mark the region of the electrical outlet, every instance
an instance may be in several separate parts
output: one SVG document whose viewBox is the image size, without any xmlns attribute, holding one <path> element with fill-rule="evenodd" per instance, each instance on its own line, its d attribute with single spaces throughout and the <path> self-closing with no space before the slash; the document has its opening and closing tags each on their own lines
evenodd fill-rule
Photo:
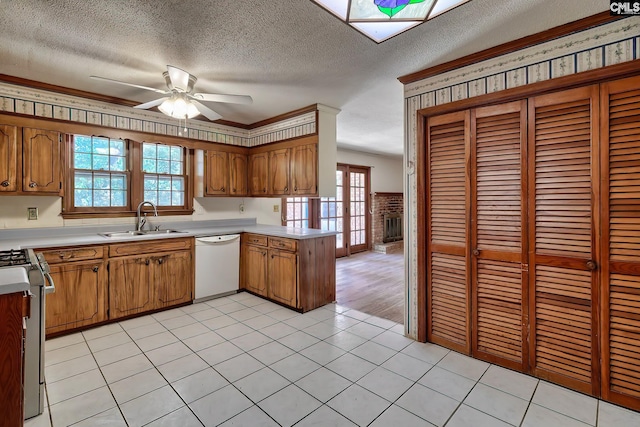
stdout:
<svg viewBox="0 0 640 427">
<path fill-rule="evenodd" d="M 240 213 L 244 213 L 245 208 L 243 203 L 242 202 L 239 206 L 239 211 Z"/>
<path fill-rule="evenodd" d="M 279 212 L 279 205 L 273 205 L 273 212 L 277 212 L 275 213 Z"/>
<path fill-rule="evenodd" d="M 37 220 L 38 218 L 38 208 L 34 207 L 29 207 L 28 209 L 27 207 L 28 215 L 28 220 Z"/>
</svg>

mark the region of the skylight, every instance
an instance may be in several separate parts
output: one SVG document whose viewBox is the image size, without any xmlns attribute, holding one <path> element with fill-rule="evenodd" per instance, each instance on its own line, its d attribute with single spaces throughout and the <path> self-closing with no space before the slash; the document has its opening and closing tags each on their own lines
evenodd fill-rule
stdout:
<svg viewBox="0 0 640 427">
<path fill-rule="evenodd" d="M 380 43 L 470 0 L 311 0 L 330 12 L 377 43 Z"/>
</svg>

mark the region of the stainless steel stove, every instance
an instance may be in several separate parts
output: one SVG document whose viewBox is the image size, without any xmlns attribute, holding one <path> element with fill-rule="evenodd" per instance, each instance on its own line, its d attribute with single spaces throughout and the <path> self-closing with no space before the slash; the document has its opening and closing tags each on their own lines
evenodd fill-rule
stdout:
<svg viewBox="0 0 640 427">
<path fill-rule="evenodd" d="M 35 254 L 32 249 L 23 249 L 15 250 L 0 250 L 0 275 L 2 268 L 22 266 L 27 269 L 32 297 L 31 302 L 31 316 L 26 321 L 27 326 L 25 346 L 24 392 L 25 396 L 25 419 L 36 416 L 43 412 L 44 406 L 44 356 L 45 350 L 44 346 L 45 334 L 45 294 L 55 292 L 55 286 L 51 277 L 49 267 L 42 254 Z"/>
</svg>

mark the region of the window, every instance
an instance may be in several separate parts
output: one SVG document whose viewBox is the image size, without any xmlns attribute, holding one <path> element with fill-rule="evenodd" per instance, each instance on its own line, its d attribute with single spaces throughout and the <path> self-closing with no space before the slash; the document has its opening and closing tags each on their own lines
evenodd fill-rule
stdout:
<svg viewBox="0 0 640 427">
<path fill-rule="evenodd" d="M 69 135 L 67 140 L 68 144 L 68 162 L 70 173 L 66 174 L 65 191 L 63 199 L 63 213 L 64 217 L 109 216 L 134 216 L 136 205 L 145 200 L 155 204 L 161 213 L 180 214 L 192 214 L 192 179 L 189 175 L 192 159 L 185 147 L 157 142 L 140 142 L 103 136 Z"/>
<path fill-rule="evenodd" d="M 128 181 L 126 144 L 124 140 L 77 135 L 73 135 L 73 157 L 72 161 L 73 177 L 73 206 L 79 208 L 108 207 L 126 207 L 128 203 Z"/>
<path fill-rule="evenodd" d="M 184 205 L 185 197 L 185 176 L 184 157 L 183 148 L 176 146 L 170 146 L 162 144 L 148 143 L 142 143 L 142 171 L 144 174 L 144 200 L 150 201 L 158 206 L 180 206 Z"/>
<path fill-rule="evenodd" d="M 309 214 L 310 208 L 309 198 L 305 197 L 295 197 L 291 198 L 285 198 L 284 200 L 286 208 L 285 210 L 284 225 L 292 227 L 303 228 L 309 228 L 310 226 L 309 220 L 310 220 Z"/>
</svg>

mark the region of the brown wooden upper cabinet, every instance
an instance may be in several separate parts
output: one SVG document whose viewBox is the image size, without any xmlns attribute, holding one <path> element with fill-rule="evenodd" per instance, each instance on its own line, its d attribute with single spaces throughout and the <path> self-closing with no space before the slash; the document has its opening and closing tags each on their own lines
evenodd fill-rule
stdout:
<svg viewBox="0 0 640 427">
<path fill-rule="evenodd" d="M 229 192 L 228 157 L 228 153 L 223 151 L 216 151 L 210 150 L 206 152 L 206 176 L 205 195 L 227 195 Z"/>
<path fill-rule="evenodd" d="M 59 132 L 26 128 L 7 125 L 0 125 L 0 192 L 12 193 L 44 194 L 49 195 L 61 193 L 62 176 L 61 163 L 61 137 Z M 18 138 L 22 130 L 22 141 Z"/>
<path fill-rule="evenodd" d="M 292 184 L 291 195 L 312 195 L 317 194 L 318 190 L 317 186 L 318 174 L 317 144 L 314 143 L 297 146 L 292 149 L 292 159 L 291 163 L 292 173 Z"/>
<path fill-rule="evenodd" d="M 46 193 L 60 194 L 62 186 L 61 164 L 60 160 L 61 148 L 61 143 L 60 132 L 23 128 L 23 192 Z"/>
<path fill-rule="evenodd" d="M 275 195 L 283 195 L 290 194 L 290 189 L 289 185 L 290 181 L 290 154 L 291 152 L 289 148 L 285 148 L 281 149 L 273 150 L 269 152 L 269 184 L 270 194 Z"/>
<path fill-rule="evenodd" d="M 244 196 L 248 194 L 247 182 L 248 174 L 248 157 L 246 154 L 236 153 L 229 153 L 229 195 L 236 196 Z"/>
<path fill-rule="evenodd" d="M 4 125 L 0 125 L 0 192 L 14 192 L 18 190 L 18 173 L 17 169 L 18 161 L 18 147 L 17 128 L 14 126 Z"/>
<path fill-rule="evenodd" d="M 268 168 L 269 164 L 269 152 L 263 152 L 249 155 L 249 192 L 251 196 L 264 196 L 268 195 L 268 178 L 269 172 Z"/>
</svg>

